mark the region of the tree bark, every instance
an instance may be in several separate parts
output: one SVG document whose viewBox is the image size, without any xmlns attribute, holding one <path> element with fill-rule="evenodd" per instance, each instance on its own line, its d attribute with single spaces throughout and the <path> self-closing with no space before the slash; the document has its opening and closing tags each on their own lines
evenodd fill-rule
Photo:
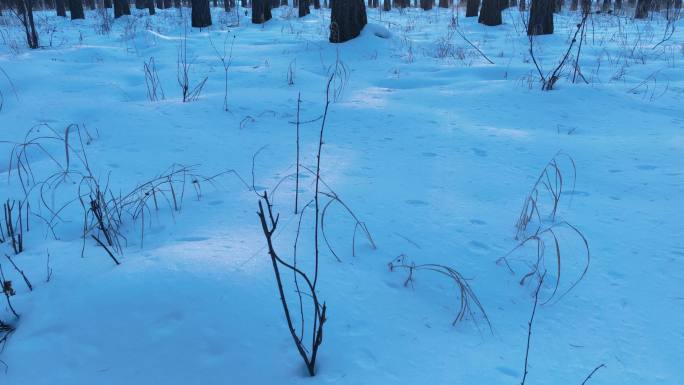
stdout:
<svg viewBox="0 0 684 385">
<path fill-rule="evenodd" d="M 83 0 L 69 0 L 69 5 L 71 20 L 80 19 L 85 19 L 83 6 L 82 1 Z"/>
<path fill-rule="evenodd" d="M 145 8 L 146 3 L 145 5 L 146 0 L 135 0 L 135 8 L 140 10 Z"/>
<path fill-rule="evenodd" d="M 466 9 L 466 17 L 474 17 L 478 16 L 478 12 L 480 4 L 480 0 L 467 0 Z"/>
<path fill-rule="evenodd" d="M 420 7 L 425 11 L 431 10 L 432 8 L 432 4 L 433 4 L 432 0 L 420 0 Z"/>
<path fill-rule="evenodd" d="M 528 36 L 539 35 L 553 34 L 554 30 L 553 18 L 554 4 L 553 0 L 532 0 L 530 7 L 530 11 L 528 25 L 528 30 L 527 32 Z"/>
<path fill-rule="evenodd" d="M 391 1 L 389 0 L 384 0 L 383 3 L 383 11 L 387 12 L 391 10 Z"/>
<path fill-rule="evenodd" d="M 502 24 L 502 19 L 501 10 L 499 4 L 499 0 L 483 0 L 478 21 L 480 23 L 484 24 L 488 26 L 496 26 Z"/>
<path fill-rule="evenodd" d="M 39 46 L 38 40 L 38 36 L 36 30 L 33 15 L 33 0 L 16 0 L 17 15 L 25 30 L 26 35 L 26 39 L 28 47 L 32 49 L 37 49 Z"/>
<path fill-rule="evenodd" d="M 449 0 L 439 0 L 439 8 L 449 8 Z"/>
<path fill-rule="evenodd" d="M 602 12 L 609 12 L 611 9 L 611 0 L 603 0 L 602 7 Z"/>
<path fill-rule="evenodd" d="M 271 9 L 271 4 L 270 0 L 252 0 L 252 23 L 257 24 L 261 24 L 271 19 L 272 18 Z"/>
<path fill-rule="evenodd" d="M 209 0 L 192 0 L 191 17 L 191 23 L 192 27 L 199 28 L 203 28 L 212 25 L 211 15 L 210 10 Z"/>
<path fill-rule="evenodd" d="M 66 13 L 65 0 L 56 0 L 55 7 L 56 5 L 56 12 L 57 16 L 66 17 Z"/>
<path fill-rule="evenodd" d="M 365 4 L 363 0 L 333 0 L 331 6 L 332 6 L 331 15 L 330 34 L 329 41 L 333 43 L 339 43 L 347 41 L 359 36 L 362 30 L 367 23 L 367 17 Z"/>
<path fill-rule="evenodd" d="M 310 9 L 309 0 L 299 0 L 298 9 L 299 13 L 299 17 L 303 17 L 309 14 L 310 13 Z"/>
<path fill-rule="evenodd" d="M 499 6 L 502 11 L 508 8 L 509 6 L 509 1 L 507 0 L 499 0 Z"/>
<path fill-rule="evenodd" d="M 130 9 L 130 5 L 128 0 L 113 0 L 114 2 L 114 14 L 115 18 L 121 17 L 121 16 L 125 15 L 129 15 L 131 14 Z"/>
<path fill-rule="evenodd" d="M 644 19 L 648 18 L 649 14 L 649 10 L 651 5 L 651 0 L 638 0 L 636 5 L 635 14 L 635 19 Z"/>
<path fill-rule="evenodd" d="M 587 14 L 591 12 L 591 7 L 592 1 L 590 0 L 580 0 L 581 2 L 582 10 L 583 14 Z"/>
<path fill-rule="evenodd" d="M 155 15 L 156 12 L 155 7 L 155 0 L 146 0 L 147 2 L 147 7 L 150 15 Z"/>
</svg>

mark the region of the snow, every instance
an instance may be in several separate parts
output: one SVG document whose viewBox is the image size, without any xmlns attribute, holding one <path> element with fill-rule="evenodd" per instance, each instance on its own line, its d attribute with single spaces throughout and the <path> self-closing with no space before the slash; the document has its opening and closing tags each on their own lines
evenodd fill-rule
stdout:
<svg viewBox="0 0 684 385">
<path fill-rule="evenodd" d="M 114 21 L 110 34 L 98 33 L 102 17 L 92 11 L 84 21 L 61 20 L 50 13 L 37 13 L 42 49 L 24 50 L 20 31 L 10 16 L 3 17 L 0 65 L 11 81 L 0 74 L 4 105 L 0 115 L 0 199 L 24 199 L 24 193 L 9 163 L 13 143 L 22 142 L 29 128 L 45 123 L 60 135 L 73 122 L 94 136 L 85 149 L 93 174 L 108 182 L 114 194 L 124 194 L 175 164 L 195 165 L 195 173 L 207 176 L 235 169 L 248 186 L 231 173 L 217 177 L 215 186 L 202 182 L 199 199 L 188 180 L 179 212 L 166 202 L 145 219 L 144 242 L 140 236 L 142 221 L 124 221 L 126 240 L 118 267 L 91 239 L 82 240 L 83 211 L 77 202 L 65 208 L 53 234 L 37 215 L 48 215 L 35 190 L 29 195 L 32 213 L 24 252 L 12 258 L 35 285 L 31 293 L 4 258 L 1 266 L 17 292 L 11 301 L 21 316 L 0 358 L 8 366 L 0 381 L 12 385 L 71 384 L 494 384 L 520 383 L 535 281 L 518 284 L 536 258 L 532 247 L 509 256 L 513 274 L 498 260 L 517 245 L 515 225 L 522 203 L 543 167 L 559 151 L 573 156 L 577 175 L 575 191 L 562 196 L 557 220 L 575 224 L 588 239 L 592 257 L 587 274 L 571 292 L 538 307 L 531 340 L 527 384 L 580 384 L 594 367 L 606 363 L 589 382 L 593 384 L 678 384 L 684 376 L 683 270 L 684 122 L 684 37 L 680 20 L 671 38 L 655 48 L 667 26 L 661 14 L 646 22 L 615 15 L 592 15 L 579 63 L 588 84 L 561 77 L 554 91 L 543 92 L 528 53 L 528 41 L 517 10 L 506 10 L 502 27 L 484 27 L 458 13 L 458 29 L 494 62 L 493 66 L 451 29 L 452 10 L 369 12 L 369 24 L 359 38 L 338 46 L 327 43 L 328 13 L 316 11 L 302 20 L 283 7 L 263 26 L 252 25 L 242 12 L 239 27 L 234 16 L 214 8 L 214 27 L 200 31 L 182 27 L 189 17 L 166 9 L 151 17 L 142 12 Z M 340 206 L 331 206 L 324 225 L 341 263 L 323 245 L 318 290 L 329 310 L 315 378 L 309 378 L 288 332 L 256 212 L 258 191 L 279 185 L 274 209 L 282 215 L 275 246 L 283 256 L 290 257 L 298 219 L 293 213 L 295 158 L 296 99 L 301 92 L 301 121 L 316 120 L 324 111 L 326 79 L 336 67 L 338 96 L 330 106 L 322 155 L 322 178 L 368 226 L 377 249 L 357 233 L 352 251 L 353 221 Z M 439 263 L 459 270 L 486 309 L 493 331 L 477 313 L 452 326 L 460 301 L 457 286 L 439 274 L 417 270 L 413 283 L 405 286 L 406 271 L 390 271 L 387 264 L 402 253 L 417 263 Z M 566 12 L 556 16 L 556 34 L 534 39 L 534 52 L 545 73 L 551 71 L 565 52 L 580 15 Z M 584 268 L 583 244 L 566 229 L 560 232 L 563 257 L 559 292 L 565 292 Z M 182 104 L 176 78 L 177 48 L 186 30 L 191 84 L 209 78 L 198 100 Z M 301 125 L 302 164 L 315 169 L 320 120 Z M 142 63 L 154 57 L 166 99 L 148 102 Z M 226 113 L 223 109 L 224 72 L 211 43 L 220 50 L 234 38 Z M 299 262 L 311 268 L 313 218 L 310 211 L 303 224 Z M 37 151 L 30 153 L 30 165 L 38 180 L 56 172 L 48 156 Z M 50 198 L 57 208 L 75 197 L 76 179 L 68 178 Z M 551 295 L 557 274 L 551 251 L 541 303 Z M 312 198 L 314 178 L 302 171 L 300 206 Z M 63 163 L 64 143 L 52 142 L 45 149 Z M 0 320 L 13 320 L 8 308 L 1 309 Z M 53 277 L 45 283 L 48 252 Z M 0 254 L 11 254 L 11 245 L 4 243 Z M 46 125 L 34 137 L 51 133 Z M 287 84 L 291 68 L 295 84 Z"/>
</svg>

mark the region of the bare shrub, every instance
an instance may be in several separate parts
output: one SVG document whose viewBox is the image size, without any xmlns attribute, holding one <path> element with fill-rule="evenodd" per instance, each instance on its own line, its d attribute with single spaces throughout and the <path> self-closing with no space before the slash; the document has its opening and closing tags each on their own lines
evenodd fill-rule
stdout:
<svg viewBox="0 0 684 385">
<path fill-rule="evenodd" d="M 152 102 L 165 99 L 164 91 L 159 78 L 155 62 L 154 57 L 150 57 L 148 61 L 144 62 L 143 69 L 145 76 L 145 81 L 147 89 L 147 93 L 148 99 Z"/>
<path fill-rule="evenodd" d="M 402 254 L 388 263 L 389 271 L 402 270 L 408 271 L 408 275 L 404 282 L 404 286 L 413 285 L 415 280 L 414 273 L 421 271 L 427 271 L 440 274 L 451 280 L 457 286 L 459 294 L 459 305 L 457 314 L 452 323 L 453 326 L 468 317 L 472 320 L 484 319 L 491 332 L 492 327 L 483 306 L 466 280 L 457 270 L 451 267 L 439 264 L 416 264 L 412 261 L 408 261 L 408 257 Z"/>
</svg>

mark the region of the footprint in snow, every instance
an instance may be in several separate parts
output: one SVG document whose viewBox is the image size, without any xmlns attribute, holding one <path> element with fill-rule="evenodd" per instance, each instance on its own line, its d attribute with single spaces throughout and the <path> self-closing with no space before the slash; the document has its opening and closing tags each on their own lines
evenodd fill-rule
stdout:
<svg viewBox="0 0 684 385">
<path fill-rule="evenodd" d="M 415 206 L 427 206 L 429 205 L 426 201 L 420 200 L 406 200 L 405 203 Z"/>
<path fill-rule="evenodd" d="M 488 155 L 487 151 L 477 148 L 471 148 L 475 155 L 482 157 L 487 157 Z"/>
<path fill-rule="evenodd" d="M 177 242 L 200 242 L 210 239 L 207 237 L 202 237 L 198 236 L 192 237 L 184 237 L 176 239 Z"/>
</svg>

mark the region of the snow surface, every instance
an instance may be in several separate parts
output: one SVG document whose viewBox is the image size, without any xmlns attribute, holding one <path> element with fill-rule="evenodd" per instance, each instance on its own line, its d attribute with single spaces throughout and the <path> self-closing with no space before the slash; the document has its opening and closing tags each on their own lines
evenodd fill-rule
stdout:
<svg viewBox="0 0 684 385">
<path fill-rule="evenodd" d="M 591 18 L 579 65 L 590 84 L 571 83 L 566 72 L 552 92 L 541 92 L 518 11 L 506 10 L 502 26 L 491 28 L 457 15 L 458 29 L 496 64 L 489 64 L 451 28 L 452 10 L 369 12 L 369 24 L 359 38 L 339 46 L 327 43 L 328 13 L 316 11 L 300 21 L 285 7 L 263 26 L 252 25 L 241 9 L 239 27 L 234 16 L 213 9 L 215 26 L 204 30 L 186 29 L 191 83 L 209 77 L 198 101 L 182 104 L 176 78 L 177 50 L 188 16 L 169 9 L 151 17 L 141 13 L 114 21 L 110 33 L 100 33 L 101 16 L 91 12 L 83 22 L 37 13 L 42 49 L 26 51 L 16 21 L 6 14 L 1 22 L 0 66 L 11 80 L 0 74 L 4 105 L 0 115 L 0 199 L 24 197 L 16 172 L 8 172 L 12 142 L 23 142 L 28 129 L 43 122 L 62 134 L 69 123 L 84 126 L 94 135 L 86 150 L 93 173 L 108 181 L 114 193 L 125 193 L 175 164 L 196 165 L 197 173 L 210 176 L 233 168 L 251 185 L 262 191 L 294 172 L 296 101 L 301 91 L 301 120 L 314 120 L 323 113 L 326 80 L 339 59 L 335 89 L 341 92 L 329 109 L 322 158 L 322 178 L 368 226 L 378 249 L 357 235 L 352 256 L 353 220 L 337 205 L 327 213 L 326 230 L 341 262 L 323 246 L 318 292 L 329 308 L 316 378 L 308 378 L 284 322 L 271 265 L 257 218 L 257 196 L 232 173 L 218 177 L 215 188 L 205 182 L 199 200 L 189 182 L 179 213 L 165 203 L 148 219 L 141 243 L 141 221 L 123 223 L 127 241 L 118 266 L 89 238 L 81 258 L 83 213 L 77 203 L 65 208 L 53 235 L 37 215 L 48 215 L 35 192 L 30 195 L 32 214 L 24 252 L 13 258 L 36 286 L 31 293 L 4 258 L 1 266 L 18 293 L 11 300 L 21 317 L 17 322 L 4 307 L 0 316 L 17 326 L 0 357 L 8 366 L 0 381 L 7 385 L 76 384 L 520 384 L 535 283 L 518 284 L 536 258 L 534 248 L 527 248 L 508 258 L 514 273 L 497 261 L 516 245 L 514 225 L 524 199 L 546 163 L 559 151 L 573 156 L 577 170 L 576 189 L 562 197 L 558 218 L 578 226 L 591 244 L 591 263 L 585 278 L 569 293 L 538 307 L 531 341 L 528 384 L 580 384 L 593 368 L 604 363 L 590 384 L 684 384 L 683 200 L 684 171 L 684 38 L 681 20 L 671 38 L 656 47 L 667 27 L 661 14 L 646 22 L 623 16 L 596 15 Z M 463 273 L 484 307 L 493 327 L 492 333 L 478 314 L 451 326 L 460 302 L 456 286 L 439 274 L 416 271 L 413 284 L 405 287 L 406 271 L 389 271 L 387 263 L 402 253 L 417 263 L 440 263 Z M 549 73 L 563 55 L 580 15 L 556 15 L 556 34 L 534 39 L 535 56 Z M 279 187 L 275 209 L 282 215 L 275 247 L 289 258 L 298 222 L 293 213 L 294 179 L 286 178 Z M 561 231 L 563 262 L 560 291 L 566 291 L 583 269 L 582 245 L 570 232 Z M 142 63 L 154 56 L 166 100 L 148 102 Z M 314 167 L 320 120 L 302 125 L 302 165 Z M 223 68 L 212 46 L 229 48 L 234 35 L 227 112 L 223 111 Z M 310 269 L 313 220 L 309 214 L 303 224 L 300 263 Z M 35 150 L 29 158 L 38 180 L 56 172 L 47 154 Z M 69 178 L 50 199 L 57 207 L 73 198 L 75 180 Z M 551 256 L 541 300 L 550 297 L 558 272 Z M 313 178 L 303 171 L 300 206 L 313 196 Z M 51 144 L 45 150 L 63 162 L 63 145 Z M 53 275 L 45 282 L 48 251 Z M 287 84 L 290 68 L 295 84 Z M 12 252 L 7 242 L 0 253 Z"/>
</svg>

